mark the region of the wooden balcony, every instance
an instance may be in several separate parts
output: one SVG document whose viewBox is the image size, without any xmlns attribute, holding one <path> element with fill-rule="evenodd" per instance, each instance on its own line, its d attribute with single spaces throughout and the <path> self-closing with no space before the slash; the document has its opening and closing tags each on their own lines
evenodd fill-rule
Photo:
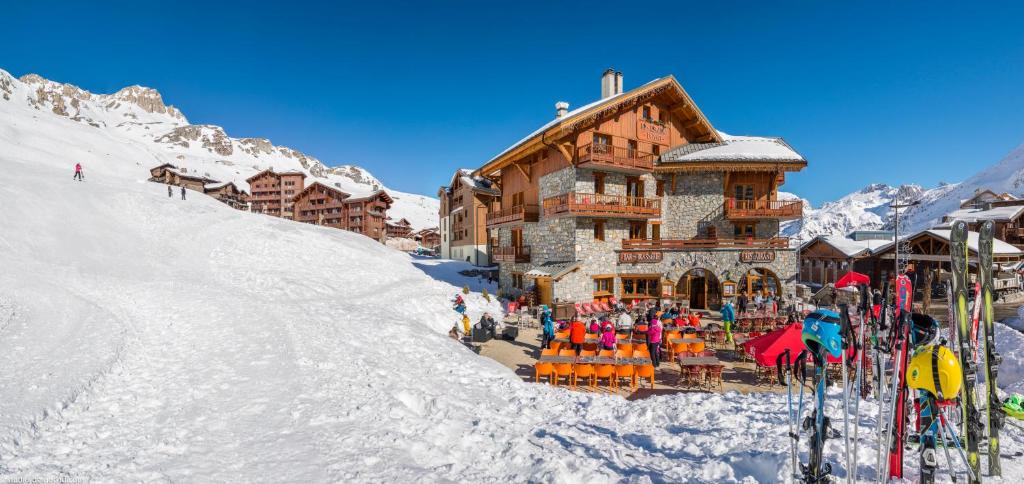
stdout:
<svg viewBox="0 0 1024 484">
<path fill-rule="evenodd" d="M 545 199 L 543 203 L 545 216 L 549 217 L 568 216 L 581 216 L 607 218 L 645 219 L 659 217 L 661 213 L 661 200 L 649 198 L 574 192 L 568 193 Z"/>
<path fill-rule="evenodd" d="M 628 173 L 640 173 L 652 171 L 657 155 L 641 152 L 637 150 L 605 144 L 588 144 L 577 148 L 577 155 L 578 165 L 583 168 L 587 168 Z"/>
<path fill-rule="evenodd" d="M 776 238 L 762 239 L 747 238 L 741 239 L 662 239 L 658 240 L 640 239 L 630 239 L 622 241 L 622 250 L 670 250 L 709 249 L 784 249 L 789 248 L 789 238 L 783 237 L 774 237 Z"/>
<path fill-rule="evenodd" d="M 732 198 L 726 198 L 724 205 L 724 214 L 726 219 L 733 220 L 747 220 L 767 218 L 788 219 L 797 219 L 802 217 L 802 200 L 739 200 Z"/>
<path fill-rule="evenodd" d="M 535 204 L 529 204 L 525 205 L 521 205 L 495 211 L 488 213 L 486 217 L 486 227 L 490 229 L 508 225 L 511 225 L 528 222 L 537 222 L 539 217 L 539 206 Z"/>
<path fill-rule="evenodd" d="M 514 262 L 521 263 L 530 262 L 531 259 L 529 246 L 509 246 L 505 247 L 494 247 L 492 251 L 492 260 L 495 262 Z"/>
</svg>

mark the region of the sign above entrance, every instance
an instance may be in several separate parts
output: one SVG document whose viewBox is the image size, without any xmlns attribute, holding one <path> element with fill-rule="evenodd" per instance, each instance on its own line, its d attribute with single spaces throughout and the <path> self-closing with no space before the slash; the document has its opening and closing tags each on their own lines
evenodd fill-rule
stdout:
<svg viewBox="0 0 1024 484">
<path fill-rule="evenodd" d="M 776 255 L 774 250 L 759 250 L 755 251 L 739 251 L 739 261 L 743 263 L 767 263 L 774 262 Z"/>
<path fill-rule="evenodd" d="M 651 120 L 639 119 L 637 127 L 637 138 L 644 141 L 648 141 L 656 144 L 665 145 L 669 145 L 669 133 L 667 125 Z"/>
<path fill-rule="evenodd" d="M 657 263 L 662 261 L 663 257 L 663 253 L 659 251 L 652 251 L 648 252 L 618 252 L 618 263 L 622 264 L 633 263 Z"/>
</svg>

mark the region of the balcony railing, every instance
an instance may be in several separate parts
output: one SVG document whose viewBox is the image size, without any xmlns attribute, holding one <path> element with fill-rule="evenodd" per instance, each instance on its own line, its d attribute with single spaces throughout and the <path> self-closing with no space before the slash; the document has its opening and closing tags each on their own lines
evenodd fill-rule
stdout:
<svg viewBox="0 0 1024 484">
<path fill-rule="evenodd" d="M 587 193 L 570 192 L 568 193 L 545 199 L 543 203 L 545 216 L 589 216 L 607 218 L 658 218 L 661 212 L 660 205 L 662 200 L 649 198 L 615 195 L 610 195 Z"/>
<path fill-rule="evenodd" d="M 537 222 L 539 217 L 539 207 L 535 204 L 525 204 L 511 207 L 487 213 L 486 219 L 486 227 L 492 228 L 508 224 L 528 222 Z"/>
<path fill-rule="evenodd" d="M 764 239 L 747 238 L 737 239 L 710 239 L 706 238 L 690 239 L 662 239 L 658 240 L 642 239 L 628 239 L 622 241 L 622 249 L 627 250 L 677 250 L 719 248 L 752 249 L 782 249 L 789 248 L 789 238 L 783 237 Z"/>
<path fill-rule="evenodd" d="M 732 198 L 727 198 L 724 203 L 724 214 L 727 219 L 733 220 L 767 218 L 791 219 L 802 218 L 802 200 L 740 200 Z"/>
<path fill-rule="evenodd" d="M 496 262 L 530 262 L 530 246 L 507 246 L 505 247 L 495 247 L 492 251 L 492 260 Z"/>
<path fill-rule="evenodd" d="M 596 144 L 589 144 L 579 147 L 577 151 L 578 162 L 581 166 L 605 169 L 616 171 L 637 172 L 652 171 L 656 155 L 639 151 L 635 149 L 598 143 Z"/>
</svg>

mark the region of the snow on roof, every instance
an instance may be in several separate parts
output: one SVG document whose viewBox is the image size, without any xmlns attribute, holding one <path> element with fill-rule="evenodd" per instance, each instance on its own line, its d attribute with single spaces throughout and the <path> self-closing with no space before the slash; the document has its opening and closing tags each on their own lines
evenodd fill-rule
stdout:
<svg viewBox="0 0 1024 484">
<path fill-rule="evenodd" d="M 998 221 L 1010 221 L 1019 217 L 1024 210 L 1024 205 L 1011 205 L 1007 206 L 992 207 L 990 210 L 972 209 L 959 209 L 952 212 L 945 216 L 952 220 L 960 219 L 972 223 L 977 222 L 980 220 L 990 219 Z M 948 228 L 950 222 L 943 224 Z"/>
<path fill-rule="evenodd" d="M 204 185 L 204 188 L 211 189 L 216 189 L 225 187 L 228 185 L 234 185 L 233 182 L 227 181 L 229 182 L 220 182 L 208 183 Z"/>
<path fill-rule="evenodd" d="M 803 246 L 807 246 L 819 239 L 843 253 L 848 257 L 854 257 L 863 253 L 866 251 L 870 253 L 879 248 L 888 245 L 890 241 L 874 239 L 860 240 L 855 240 L 841 236 L 829 235 L 823 235 L 809 241 Z"/>
<path fill-rule="evenodd" d="M 805 162 L 807 161 L 781 138 L 775 137 L 735 136 L 719 131 L 724 142 L 718 143 L 691 143 L 674 148 L 662 155 L 661 162 L 722 161 L 770 161 Z"/>
<path fill-rule="evenodd" d="M 470 187 L 475 190 L 482 191 L 495 194 L 499 194 L 498 190 L 494 189 L 490 181 L 482 177 L 473 177 L 468 175 L 464 175 L 459 179 L 463 185 Z"/>
<path fill-rule="evenodd" d="M 997 255 L 1017 255 L 1022 254 L 1022 251 L 1016 247 L 999 239 L 993 239 L 993 253 Z M 951 230 L 945 229 L 927 229 L 903 238 L 906 239 L 911 239 L 926 233 L 936 236 L 948 242 L 950 239 Z M 977 254 L 978 250 L 979 233 L 974 231 L 969 231 L 967 243 L 969 251 Z M 876 249 L 872 252 L 879 253 L 889 250 L 893 244 L 890 242 Z"/>
</svg>

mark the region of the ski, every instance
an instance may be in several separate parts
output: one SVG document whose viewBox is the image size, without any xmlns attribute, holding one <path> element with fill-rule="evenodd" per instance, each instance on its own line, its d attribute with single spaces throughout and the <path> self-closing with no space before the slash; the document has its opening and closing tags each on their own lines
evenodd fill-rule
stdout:
<svg viewBox="0 0 1024 484">
<path fill-rule="evenodd" d="M 923 389 L 918 389 L 915 405 L 918 409 L 916 427 L 918 432 L 917 439 L 908 439 L 908 441 L 916 440 L 920 445 L 919 452 L 920 480 L 921 484 L 929 484 L 934 482 L 937 468 L 936 449 L 936 444 L 939 427 L 938 415 L 939 411 L 939 402 L 931 392 Z M 931 346 L 927 347 L 936 337 L 938 330 L 938 323 L 928 315 L 915 313 L 911 315 L 912 329 L 910 334 L 911 344 L 914 349 L 914 357 L 925 351 L 931 352 Z M 911 373 L 915 370 L 908 369 Z"/>
<path fill-rule="evenodd" d="M 1001 466 L 999 450 L 999 430 L 1005 417 L 1001 411 L 1002 406 L 998 396 L 997 381 L 998 366 L 1001 361 L 1000 355 L 996 352 L 995 343 L 993 306 L 994 293 L 993 280 L 993 241 L 994 223 L 990 220 L 986 220 L 981 223 L 979 230 L 979 282 L 981 289 L 974 303 L 982 306 L 982 326 L 984 330 L 985 352 L 983 360 L 986 384 L 987 403 L 986 418 L 988 441 L 988 470 L 990 476 L 1001 476 Z"/>
<path fill-rule="evenodd" d="M 838 358 L 842 353 L 842 346 L 840 326 L 840 315 L 832 311 L 819 309 L 806 316 L 801 337 L 805 345 L 810 352 L 815 366 L 813 380 L 815 405 L 811 415 L 804 420 L 802 427 L 810 433 L 809 442 L 808 465 L 801 465 L 802 481 L 808 483 L 827 482 L 832 471 L 831 464 L 824 462 L 823 451 L 825 440 L 834 434 L 831 430 L 830 419 L 824 414 L 827 385 L 827 363 L 828 355 Z"/>
<path fill-rule="evenodd" d="M 894 319 L 898 322 L 894 329 L 895 333 L 895 351 L 893 357 L 893 390 L 889 397 L 894 399 L 891 406 L 888 445 L 889 456 L 886 475 L 890 478 L 903 478 L 903 452 L 905 440 L 906 426 L 907 390 L 905 382 L 905 372 L 910 351 L 908 346 L 913 289 L 910 279 L 904 274 L 899 274 L 895 280 L 895 294 Z"/>
<path fill-rule="evenodd" d="M 967 279 L 968 275 L 968 229 L 966 221 L 958 220 L 953 223 L 950 238 L 950 253 L 952 273 L 951 283 L 952 291 L 950 297 L 954 300 L 957 325 L 957 342 L 959 346 L 959 357 L 962 370 L 961 404 L 962 414 L 962 434 L 967 455 L 967 461 L 971 470 L 970 483 L 980 482 L 979 434 L 981 430 L 977 408 L 975 388 L 975 377 L 976 369 L 973 361 L 970 335 L 971 327 L 971 320 L 968 309 Z"/>
</svg>

